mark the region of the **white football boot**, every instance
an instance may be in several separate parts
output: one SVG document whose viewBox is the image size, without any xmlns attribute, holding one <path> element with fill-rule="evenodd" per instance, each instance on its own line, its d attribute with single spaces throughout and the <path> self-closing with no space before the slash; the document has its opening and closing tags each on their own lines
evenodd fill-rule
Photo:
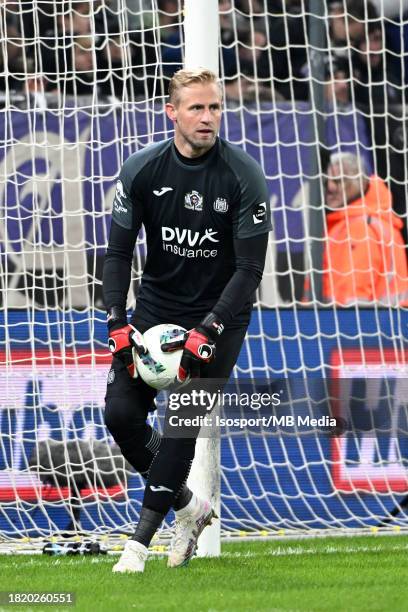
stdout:
<svg viewBox="0 0 408 612">
<path fill-rule="evenodd" d="M 175 512 L 176 517 L 174 534 L 170 546 L 167 567 L 179 567 L 187 565 L 196 552 L 198 538 L 206 526 L 211 524 L 213 518 L 217 518 L 215 513 L 209 501 L 199 500 L 194 494 L 188 505 L 180 510 Z"/>
<path fill-rule="evenodd" d="M 112 571 L 115 573 L 137 573 L 143 572 L 148 555 L 148 549 L 140 543 L 134 540 L 128 540 L 118 562 L 113 567 Z"/>
</svg>

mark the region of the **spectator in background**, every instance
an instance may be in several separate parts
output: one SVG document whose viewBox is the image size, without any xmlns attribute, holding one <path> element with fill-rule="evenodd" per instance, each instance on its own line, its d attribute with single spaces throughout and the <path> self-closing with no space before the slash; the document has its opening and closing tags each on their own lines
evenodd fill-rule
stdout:
<svg viewBox="0 0 408 612">
<path fill-rule="evenodd" d="M 93 95 L 95 87 L 98 87 L 96 76 L 96 59 L 94 46 L 96 40 L 91 36 L 80 36 L 75 38 L 71 47 L 66 50 L 65 63 L 67 70 L 65 76 L 62 80 L 60 87 L 66 94 L 78 96 L 81 95 Z"/>
<path fill-rule="evenodd" d="M 140 98 L 148 98 L 153 94 L 162 95 L 160 88 L 161 82 L 159 78 L 155 80 L 155 67 L 157 63 L 157 57 L 152 32 L 141 30 L 124 37 L 118 16 L 109 11 L 99 11 L 96 23 L 98 34 L 96 46 L 98 68 L 97 77 L 102 95 L 111 96 L 119 100 L 132 100 Z"/>
<path fill-rule="evenodd" d="M 238 46 L 238 64 L 239 68 L 234 79 L 229 79 L 225 80 L 225 90 L 227 101 L 242 103 L 273 102 L 285 100 L 279 92 L 271 90 L 271 82 L 268 62 L 261 59 L 267 54 L 267 40 L 266 36 L 263 32 L 254 30 L 253 36 L 251 30 L 240 32 L 240 38 Z"/>
<path fill-rule="evenodd" d="M 402 96 L 399 77 L 394 71 L 384 44 L 382 20 L 370 20 L 367 24 L 367 34 L 363 37 L 353 55 L 353 68 L 355 99 L 358 106 L 371 107 L 383 107 L 387 104 L 400 104 Z"/>
<path fill-rule="evenodd" d="M 237 9 L 246 15 L 252 15 L 256 16 L 264 12 L 264 4 L 263 0 L 235 0 L 235 5 Z"/>
<path fill-rule="evenodd" d="M 281 9 L 276 1 L 272 3 L 268 26 L 270 51 L 270 60 L 272 65 L 273 79 L 273 85 L 277 92 L 285 99 L 307 100 L 309 96 L 309 78 L 307 74 L 307 56 L 305 32 L 305 20 L 303 14 L 303 0 L 286 0 Z"/>
<path fill-rule="evenodd" d="M 55 20 L 40 42 L 41 46 L 42 67 L 47 83 L 46 88 L 48 92 L 56 93 L 60 90 L 70 95 L 75 94 L 91 94 L 91 87 L 87 76 L 74 75 L 76 61 L 78 65 L 78 70 L 88 67 L 93 69 L 91 33 L 95 33 L 94 20 L 94 13 L 100 2 L 90 0 L 73 4 L 69 2 L 63 2 L 59 4 L 56 22 L 57 30 L 55 32 Z M 83 37 L 80 44 L 77 40 L 79 36 Z"/>
<path fill-rule="evenodd" d="M 233 15 L 233 10 L 231 0 L 219 0 L 220 39 L 222 54 L 222 64 L 221 73 L 224 78 L 232 77 L 236 77 L 238 71 L 236 54 L 237 32 L 238 24 L 243 20 L 234 10 L 235 21 Z"/>
<path fill-rule="evenodd" d="M 159 12 L 159 16 L 160 26 L 166 30 L 162 34 L 162 39 L 167 37 L 170 33 L 178 32 L 180 20 L 180 4 L 179 0 L 157 0 L 157 7 Z"/>
<path fill-rule="evenodd" d="M 365 22 L 367 15 L 371 10 L 369 0 L 365 2 L 362 0 L 336 0 L 329 3 L 329 23 L 331 50 L 337 55 L 348 57 L 350 48 L 356 48 L 364 35 L 365 29 Z"/>
<path fill-rule="evenodd" d="M 0 90 L 4 92 L 14 93 L 22 91 L 25 78 L 25 71 L 23 57 L 22 46 L 24 48 L 23 42 L 16 22 L 10 14 L 3 15 L 3 10 L 0 6 L 0 17 L 5 25 L 6 35 L 0 49 Z"/>
<path fill-rule="evenodd" d="M 349 63 L 345 58 L 328 56 L 326 64 L 325 98 L 328 103 L 333 106 L 346 106 L 350 104 L 350 82 Z"/>
<path fill-rule="evenodd" d="M 343 305 L 373 303 L 388 305 L 408 305 L 408 270 L 405 247 L 401 234 L 402 220 L 392 211 L 392 196 L 382 179 L 376 176 L 368 177 L 360 159 L 356 155 L 349 153 L 341 153 L 332 156 L 329 164 L 326 190 L 327 224 L 327 237 L 323 259 L 323 301 Z"/>
<path fill-rule="evenodd" d="M 121 101 L 134 93 L 134 86 L 139 84 L 134 80 L 132 54 L 129 45 L 122 46 L 123 42 L 119 34 L 111 34 L 106 38 L 99 37 L 100 45 L 98 55 L 98 72 L 97 76 L 101 91 L 105 95 L 112 96 Z"/>
<path fill-rule="evenodd" d="M 178 0 L 158 0 L 157 4 L 159 11 L 159 18 L 162 65 L 163 73 L 169 80 L 174 72 L 182 68 L 181 34 L 180 30 L 181 26 L 182 17 L 180 13 L 180 5 Z"/>
<path fill-rule="evenodd" d="M 401 76 L 402 85 L 408 86 L 408 9 L 403 15 L 401 19 L 394 22 L 386 21 L 385 25 L 387 44 L 387 48 L 391 53 L 391 59 L 394 71 Z M 405 78 L 403 79 L 403 74 Z"/>
<path fill-rule="evenodd" d="M 94 30 L 93 25 L 94 13 L 100 3 L 96 0 L 86 0 L 83 2 L 74 2 L 76 3 L 66 2 L 62 2 L 62 15 L 60 12 L 58 22 L 60 31 L 64 34 L 68 34 L 69 35 L 74 32 L 79 35 L 85 35 L 89 34 Z"/>
</svg>

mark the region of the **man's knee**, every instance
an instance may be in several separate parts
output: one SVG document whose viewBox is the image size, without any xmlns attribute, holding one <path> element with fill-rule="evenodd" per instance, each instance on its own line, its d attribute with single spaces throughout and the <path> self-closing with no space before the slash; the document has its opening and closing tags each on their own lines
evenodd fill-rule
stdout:
<svg viewBox="0 0 408 612">
<path fill-rule="evenodd" d="M 105 423 L 112 436 L 120 448 L 123 455 L 134 468 L 143 475 L 148 472 L 153 457 L 160 445 L 161 439 L 157 431 L 147 424 L 146 420 L 135 415 L 130 419 L 124 419 L 120 417 L 120 413 L 114 402 L 107 402 L 105 413 Z"/>
<path fill-rule="evenodd" d="M 105 424 L 107 428 L 117 443 L 130 438 L 144 438 L 147 426 L 145 418 L 136 414 L 134 410 L 130 410 L 125 401 L 120 398 L 110 398 L 106 403 L 104 416 Z"/>
<path fill-rule="evenodd" d="M 193 461 L 195 450 L 196 440 L 191 438 L 181 438 L 177 439 L 173 438 L 163 438 L 160 447 L 160 455 L 168 457 L 169 461 Z"/>
</svg>

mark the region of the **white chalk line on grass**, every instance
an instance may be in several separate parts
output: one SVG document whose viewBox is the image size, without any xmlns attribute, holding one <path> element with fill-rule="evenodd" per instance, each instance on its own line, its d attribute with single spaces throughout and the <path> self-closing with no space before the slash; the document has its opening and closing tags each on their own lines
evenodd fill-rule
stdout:
<svg viewBox="0 0 408 612">
<path fill-rule="evenodd" d="M 327 546 L 323 548 L 299 547 L 282 547 L 272 548 L 262 552 L 253 551 L 239 552 L 240 551 L 232 552 L 228 551 L 222 554 L 223 557 L 230 558 L 238 558 L 270 556 L 289 556 L 298 555 L 337 554 L 341 553 L 352 554 L 368 552 L 399 552 L 408 551 L 408 544 L 398 546 L 384 547 L 379 545 L 375 546 L 345 546 L 341 547 L 331 546 Z"/>
<path fill-rule="evenodd" d="M 244 552 L 240 551 L 227 551 L 222 553 L 221 558 L 238 558 L 243 559 L 247 558 L 296 556 L 305 555 L 317 555 L 321 554 L 325 555 L 338 554 L 355 554 L 369 552 L 381 553 L 382 552 L 408 552 L 408 544 L 400 544 L 402 545 L 385 546 L 378 545 L 372 546 L 334 546 L 330 545 L 322 548 L 302 547 L 298 546 L 294 547 L 272 547 L 261 552 L 250 550 Z M 72 565 L 78 565 L 78 563 L 105 564 L 113 563 L 112 556 L 102 556 L 93 558 L 88 557 L 65 559 L 62 564 L 60 559 L 54 559 L 50 560 L 50 565 L 54 567 L 59 565 L 63 568 Z M 20 562 L 13 561 L 9 562 L 0 562 L 0 569 L 31 567 L 38 565 L 38 557 L 28 561 Z M 151 555 L 148 561 L 158 560 L 163 558 L 157 555 Z"/>
<path fill-rule="evenodd" d="M 64 558 L 63 562 L 59 559 L 49 559 L 49 566 L 54 567 L 60 566 L 62 568 L 69 566 L 75 566 L 93 564 L 114 564 L 116 560 L 113 555 L 103 555 L 92 558 L 85 556 L 78 557 L 77 555 L 69 559 Z M 0 572 L 5 569 L 10 568 L 18 569 L 19 568 L 38 566 L 39 559 L 45 559 L 45 556 L 36 555 L 38 556 L 29 560 L 20 562 L 14 561 L 9 562 L 13 555 L 7 557 L 7 562 L 3 562 L 0 556 Z M 149 562 L 167 557 L 167 555 L 163 555 L 151 554 L 148 559 Z"/>
</svg>

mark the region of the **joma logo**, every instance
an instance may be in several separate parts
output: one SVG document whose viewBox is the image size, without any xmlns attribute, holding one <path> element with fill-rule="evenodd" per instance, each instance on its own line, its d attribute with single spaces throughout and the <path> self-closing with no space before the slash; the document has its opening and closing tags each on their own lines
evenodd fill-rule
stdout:
<svg viewBox="0 0 408 612">
<path fill-rule="evenodd" d="M 217 243 L 220 241 L 215 237 L 218 232 L 211 229 L 205 229 L 202 236 L 200 232 L 178 227 L 173 228 L 164 226 L 162 229 L 162 238 L 163 242 L 171 242 L 175 241 L 180 245 L 185 245 L 190 247 L 201 246 L 206 241 Z"/>
</svg>

